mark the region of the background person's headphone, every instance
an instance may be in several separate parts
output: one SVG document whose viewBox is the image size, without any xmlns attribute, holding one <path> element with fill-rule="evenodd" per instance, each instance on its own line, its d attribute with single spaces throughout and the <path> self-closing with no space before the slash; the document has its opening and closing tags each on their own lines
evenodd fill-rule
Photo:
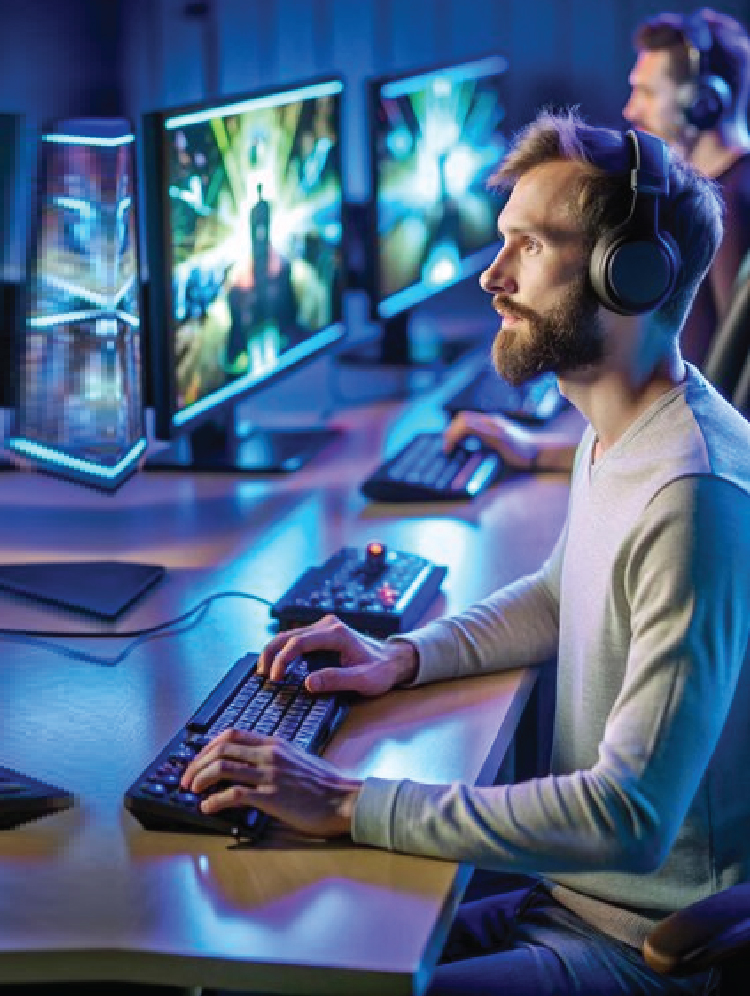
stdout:
<svg viewBox="0 0 750 996">
<path fill-rule="evenodd" d="M 731 88 L 725 79 L 709 72 L 709 54 L 714 42 L 710 27 L 698 11 L 684 19 L 681 29 L 687 49 L 690 64 L 691 80 L 694 90 L 691 102 L 684 110 L 686 122 L 700 131 L 712 130 L 731 106 L 732 100 Z"/>
<path fill-rule="evenodd" d="M 669 152 L 663 141 L 647 133 L 631 129 L 624 136 L 630 155 L 630 184 L 633 194 L 630 211 L 624 222 L 598 240 L 592 252 L 589 269 L 591 284 L 600 302 L 608 309 L 622 315 L 638 315 L 655 309 L 668 297 L 674 287 L 681 263 L 680 251 L 670 234 L 659 231 L 659 199 L 669 193 Z"/>
</svg>

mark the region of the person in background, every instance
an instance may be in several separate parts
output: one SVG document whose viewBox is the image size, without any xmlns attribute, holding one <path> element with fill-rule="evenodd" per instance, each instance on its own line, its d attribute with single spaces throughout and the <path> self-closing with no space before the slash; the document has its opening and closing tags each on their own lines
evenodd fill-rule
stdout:
<svg viewBox="0 0 750 996">
<path fill-rule="evenodd" d="M 631 93 L 622 114 L 633 127 L 660 137 L 699 171 L 716 182 L 725 205 L 723 238 L 714 260 L 696 296 L 681 333 L 682 358 L 702 368 L 716 330 L 727 311 L 740 267 L 750 249 L 750 137 L 748 133 L 748 103 L 750 87 L 750 36 L 736 19 L 705 7 L 688 16 L 663 12 L 640 23 L 633 34 L 637 58 L 629 77 Z M 510 467 L 522 470 L 570 470 L 580 430 L 576 425 L 533 432 L 499 416 L 463 411 L 446 427 L 445 446 L 448 451 L 468 435 L 478 436 L 486 446 L 498 451 Z"/>
<path fill-rule="evenodd" d="M 750 249 L 750 137 L 748 133 L 748 99 L 750 87 L 750 38 L 738 20 L 704 7 L 688 17 L 663 13 L 642 23 L 633 35 L 638 56 L 629 78 L 632 93 L 622 113 L 633 127 L 658 135 L 704 175 L 717 182 L 725 205 L 723 238 L 715 258 L 700 288 L 681 333 L 681 350 L 685 359 L 701 367 L 706 357 L 716 327 L 726 313 L 740 265 Z"/>
<path fill-rule="evenodd" d="M 506 586 L 462 612 L 384 641 L 361 635 L 334 617 L 274 636 L 260 654 L 258 671 L 278 682 L 296 657 L 317 650 L 339 651 L 341 666 L 319 669 L 305 680 L 310 692 L 351 691 L 374 697 L 396 687 L 494 672 L 556 659 L 557 685 L 550 770 L 528 781 L 484 787 L 346 775 L 324 759 L 305 754 L 278 738 L 227 730 L 202 749 L 182 774 L 182 788 L 200 794 L 203 812 L 253 805 L 305 833 L 327 837 L 349 835 L 361 845 L 467 863 L 492 871 L 535 876 L 521 892 L 495 894 L 459 909 L 428 996 L 511 993 L 515 996 L 645 996 L 703 991 L 707 977 L 675 980 L 652 972 L 641 953 L 642 941 L 661 919 L 695 900 L 750 877 L 750 723 L 750 425 L 679 353 L 679 330 L 721 239 L 721 204 L 712 184 L 652 135 L 591 127 L 571 113 L 541 115 L 517 138 L 494 179 L 511 192 L 497 220 L 503 246 L 480 280 L 502 322 L 492 348 L 494 367 L 513 383 L 555 369 L 563 390 L 589 423 L 576 455 L 566 522 L 550 556 L 537 572 Z"/>
</svg>

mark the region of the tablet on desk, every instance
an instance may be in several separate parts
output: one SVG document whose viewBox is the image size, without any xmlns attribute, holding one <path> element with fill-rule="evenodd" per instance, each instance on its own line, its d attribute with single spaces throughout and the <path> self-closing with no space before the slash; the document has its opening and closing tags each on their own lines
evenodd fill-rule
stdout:
<svg viewBox="0 0 750 996">
<path fill-rule="evenodd" d="M 25 564 L 0 565 L 0 590 L 98 617 L 110 621 L 114 620 L 165 575 L 165 568 L 161 565 L 122 561 L 72 561 L 68 562 L 44 562 Z"/>
</svg>

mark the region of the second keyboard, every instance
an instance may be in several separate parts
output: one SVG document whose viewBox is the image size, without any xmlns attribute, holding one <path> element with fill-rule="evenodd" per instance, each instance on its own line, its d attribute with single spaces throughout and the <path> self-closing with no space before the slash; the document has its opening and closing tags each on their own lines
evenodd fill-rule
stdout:
<svg viewBox="0 0 750 996">
<path fill-rule="evenodd" d="M 505 467 L 499 454 L 486 448 L 474 437 L 465 438 L 449 455 L 444 452 L 442 432 L 417 434 L 394 456 L 378 467 L 361 486 L 362 493 L 370 499 L 388 502 L 451 501 L 472 499 L 496 481 Z"/>
</svg>

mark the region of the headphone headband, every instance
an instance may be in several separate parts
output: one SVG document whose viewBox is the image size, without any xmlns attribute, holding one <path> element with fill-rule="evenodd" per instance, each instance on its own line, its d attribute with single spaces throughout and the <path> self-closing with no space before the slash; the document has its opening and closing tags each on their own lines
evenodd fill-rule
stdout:
<svg viewBox="0 0 750 996">
<path fill-rule="evenodd" d="M 591 284 L 601 303 L 610 310 L 623 315 L 638 315 L 655 309 L 667 298 L 673 289 L 680 266 L 679 250 L 673 238 L 659 230 L 659 200 L 669 194 L 669 152 L 661 138 L 631 128 L 622 138 L 629 151 L 629 180 L 632 196 L 630 210 L 624 222 L 598 240 L 592 252 L 589 270 Z"/>
<path fill-rule="evenodd" d="M 711 130 L 731 107 L 732 99 L 731 87 L 722 77 L 710 72 L 709 57 L 714 41 L 710 26 L 698 10 L 692 14 L 681 19 L 680 29 L 687 51 L 690 64 L 691 80 L 694 85 L 695 92 L 690 104 L 685 110 L 686 121 L 700 131 Z"/>
<path fill-rule="evenodd" d="M 629 143 L 630 153 L 630 178 L 631 188 L 636 195 L 665 196 L 669 191 L 669 161 L 667 148 L 662 140 L 646 132 L 629 129 L 625 135 L 625 140 Z"/>
</svg>

